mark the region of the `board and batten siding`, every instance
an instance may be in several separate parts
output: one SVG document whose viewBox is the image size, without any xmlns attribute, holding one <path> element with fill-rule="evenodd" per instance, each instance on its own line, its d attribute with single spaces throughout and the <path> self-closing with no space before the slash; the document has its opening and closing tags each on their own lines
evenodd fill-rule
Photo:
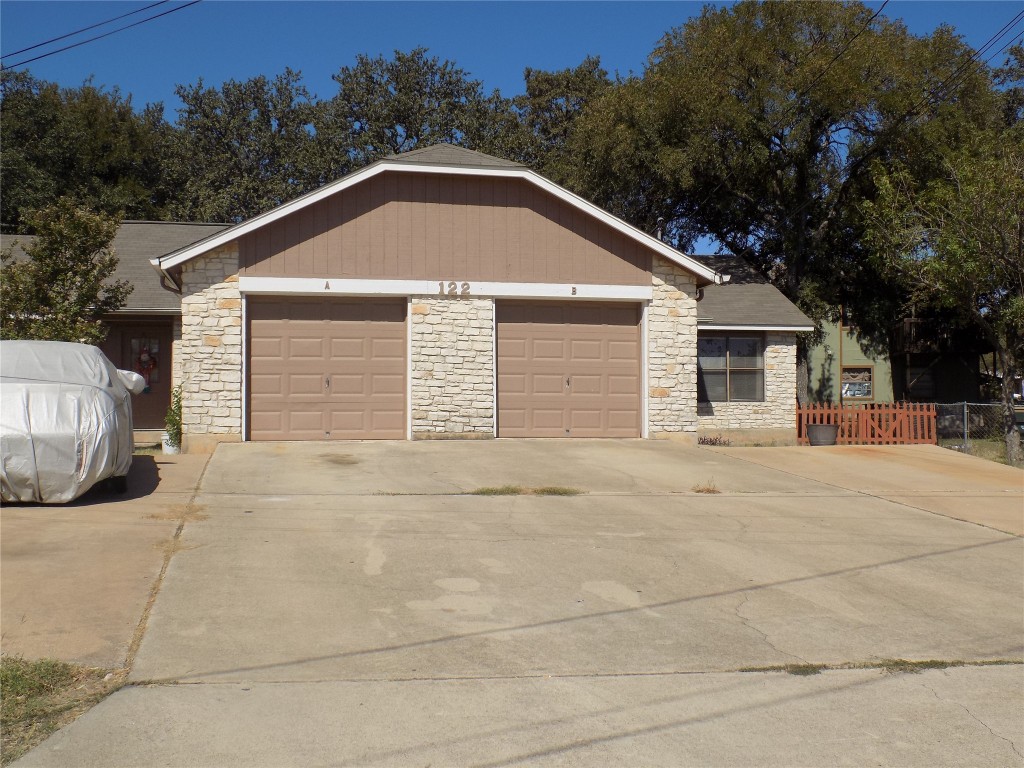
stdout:
<svg viewBox="0 0 1024 768">
<path fill-rule="evenodd" d="M 239 251 L 241 275 L 367 279 L 398 279 L 626 285 L 650 285 L 652 253 L 640 244 L 554 196 L 520 179 L 393 172 L 379 175 L 240 238 Z"/>
</svg>

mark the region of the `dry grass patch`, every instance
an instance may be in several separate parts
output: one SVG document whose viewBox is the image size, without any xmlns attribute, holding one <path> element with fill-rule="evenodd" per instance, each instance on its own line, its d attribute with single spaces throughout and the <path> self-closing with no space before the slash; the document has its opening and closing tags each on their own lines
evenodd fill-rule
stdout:
<svg viewBox="0 0 1024 768">
<path fill-rule="evenodd" d="M 714 479 L 712 477 L 710 480 L 702 484 L 695 485 L 691 488 L 692 492 L 700 494 L 718 494 L 721 492 L 714 483 Z"/>
<path fill-rule="evenodd" d="M 891 674 L 904 673 L 915 674 L 925 670 L 942 669 L 970 666 L 994 666 L 1017 665 L 1024 663 L 1023 659 L 1002 659 L 967 661 L 963 660 L 933 660 L 881 659 L 876 661 L 854 662 L 831 664 L 816 664 L 812 663 L 773 665 L 740 668 L 738 672 L 785 672 L 789 674 L 802 676 L 818 674 L 826 670 L 878 669 Z"/>
<path fill-rule="evenodd" d="M 490 496 L 531 495 L 556 496 L 573 496 L 583 494 L 581 490 L 569 487 L 551 486 L 532 488 L 514 485 L 506 485 L 494 487 L 483 487 L 469 492 L 469 495 Z"/>
<path fill-rule="evenodd" d="M 7 765 L 41 742 L 53 732 L 71 722 L 105 697 L 123 686 L 125 675 L 123 670 L 113 671 L 105 669 L 83 667 L 51 659 L 28 661 L 19 656 L 1 656 L 0 661 L 0 723 L 2 727 L 2 748 L 0 752 L 0 764 Z"/>
</svg>

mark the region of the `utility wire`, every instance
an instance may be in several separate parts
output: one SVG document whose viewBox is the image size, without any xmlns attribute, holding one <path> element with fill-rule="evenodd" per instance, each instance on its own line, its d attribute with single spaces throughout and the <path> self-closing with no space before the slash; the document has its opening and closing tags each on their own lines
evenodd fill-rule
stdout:
<svg viewBox="0 0 1024 768">
<path fill-rule="evenodd" d="M 145 11 L 168 2 L 170 0 L 161 0 L 152 4 L 91 25 L 19 50 L 3 54 L 0 59 L 12 57 L 35 49 L 82 33 L 98 27 L 103 26 L 126 17 Z"/>
<path fill-rule="evenodd" d="M 960 84 L 970 73 L 966 70 L 971 64 L 978 63 L 978 57 L 985 54 L 1004 37 L 1008 29 L 1018 24 L 1024 16 L 1024 11 L 1021 11 L 998 31 L 965 62 L 936 86 L 930 90 L 926 96 L 884 131 L 880 139 L 899 128 L 909 119 L 915 121 L 923 116 L 922 108 L 934 105 L 932 100 L 946 95 L 950 88 Z M 1013 39 L 981 63 L 985 65 L 1017 43 L 1024 42 L 1024 36 L 1017 40 Z M 864 157 L 848 160 L 840 171 L 840 178 L 845 177 L 855 163 L 862 162 Z M 811 198 L 793 211 L 790 217 L 800 214 L 813 203 L 818 202 L 818 198 Z M 1013 32 L 1014 38 L 1018 32 Z"/>
<path fill-rule="evenodd" d="M 1005 37 L 1008 31 L 1019 24 L 1024 17 L 1024 11 L 1021 11 L 995 33 L 963 63 L 932 89 L 919 101 L 890 126 L 885 132 L 891 132 L 902 126 L 905 121 L 912 118 L 916 120 L 922 116 L 920 110 L 929 105 L 937 98 L 946 95 L 950 89 L 960 84 L 970 73 L 968 69 Z M 985 66 L 993 59 L 1008 49 L 1017 42 L 1024 41 L 1024 36 L 1019 40 L 1013 39 L 982 62 Z M 731 169 L 712 192 L 704 200 L 701 205 L 705 205 L 712 197 L 728 180 L 732 173 Z M 855 163 L 864 158 L 859 158 L 855 160 L 848 160 L 840 172 L 840 178 L 844 177 Z M 811 198 L 789 215 L 795 216 L 803 212 L 817 198 Z M 1012 32 L 1014 38 L 1018 32 Z"/>
<path fill-rule="evenodd" d="M 93 37 L 13 64 L 0 67 L 0 70 L 6 70 L 18 67 L 86 44 L 112 35 L 124 30 L 132 28 L 178 11 L 183 10 L 202 1 L 203 0 L 191 0 L 191 1 L 158 14 Z"/>
</svg>

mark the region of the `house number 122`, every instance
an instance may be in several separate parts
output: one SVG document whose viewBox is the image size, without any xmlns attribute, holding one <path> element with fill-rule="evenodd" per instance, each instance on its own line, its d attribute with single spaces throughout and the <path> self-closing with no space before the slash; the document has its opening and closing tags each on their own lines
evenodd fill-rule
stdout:
<svg viewBox="0 0 1024 768">
<path fill-rule="evenodd" d="M 467 282 L 458 283 L 451 281 L 446 284 L 442 281 L 439 281 L 439 295 L 444 296 L 466 296 L 470 295 L 470 284 Z"/>
</svg>

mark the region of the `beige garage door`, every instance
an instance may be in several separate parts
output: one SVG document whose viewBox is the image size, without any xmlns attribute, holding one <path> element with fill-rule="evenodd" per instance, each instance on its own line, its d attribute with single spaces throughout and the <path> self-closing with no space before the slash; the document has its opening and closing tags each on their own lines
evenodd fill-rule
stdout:
<svg viewBox="0 0 1024 768">
<path fill-rule="evenodd" d="M 400 439 L 406 438 L 406 306 L 404 300 L 368 300 L 250 297 L 247 306 L 249 341 L 249 431 L 251 440 Z"/>
<path fill-rule="evenodd" d="M 563 304 L 536 302 L 498 302 L 497 311 L 498 432 L 500 437 L 639 437 L 641 433 L 641 362 L 640 305 L 631 304 Z"/>
</svg>

